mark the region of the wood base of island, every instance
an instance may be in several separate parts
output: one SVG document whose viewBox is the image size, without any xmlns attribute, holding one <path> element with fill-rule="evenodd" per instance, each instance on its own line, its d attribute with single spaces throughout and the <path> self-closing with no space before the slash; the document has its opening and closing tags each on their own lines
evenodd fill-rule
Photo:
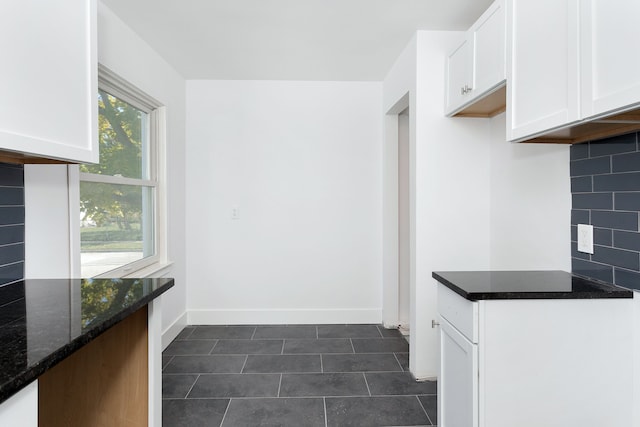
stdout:
<svg viewBox="0 0 640 427">
<path fill-rule="evenodd" d="M 149 422 L 149 386 L 148 313 L 146 305 L 116 325 L 39 377 L 38 422 L 39 427 L 77 427 L 147 426 Z"/>
</svg>

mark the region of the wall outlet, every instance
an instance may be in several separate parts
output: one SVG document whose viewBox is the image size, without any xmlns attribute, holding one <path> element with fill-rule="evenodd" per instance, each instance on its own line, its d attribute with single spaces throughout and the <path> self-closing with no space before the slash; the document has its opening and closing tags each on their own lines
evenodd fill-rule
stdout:
<svg viewBox="0 0 640 427">
<path fill-rule="evenodd" d="M 592 254 L 594 253 L 593 244 L 593 226 L 589 225 L 581 224 L 577 224 L 577 250 L 580 252 Z"/>
</svg>

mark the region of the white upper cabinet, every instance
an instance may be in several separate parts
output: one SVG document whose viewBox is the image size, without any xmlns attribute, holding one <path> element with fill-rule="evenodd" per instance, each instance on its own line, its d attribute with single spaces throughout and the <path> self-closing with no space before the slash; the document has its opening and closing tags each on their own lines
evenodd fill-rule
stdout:
<svg viewBox="0 0 640 427">
<path fill-rule="evenodd" d="M 506 76 L 505 69 L 505 36 L 506 28 L 504 0 L 496 0 L 473 25 L 467 32 L 464 42 L 460 45 L 447 57 L 445 110 L 447 115 L 482 117 L 489 117 L 504 110 L 504 96 L 487 101 L 486 97 L 494 92 L 504 84 Z"/>
<path fill-rule="evenodd" d="M 494 89 L 505 81 L 506 75 L 505 51 L 506 47 L 506 26 L 504 1 L 496 1 L 476 22 L 468 32 L 473 41 L 473 91 L 476 96 L 484 94 Z"/>
<path fill-rule="evenodd" d="M 507 40 L 507 63 L 509 64 L 507 76 L 507 136 L 509 140 L 517 140 L 580 120 L 579 91 L 580 87 L 578 46 L 578 0 L 509 0 L 507 4 L 508 21 Z"/>
<path fill-rule="evenodd" d="M 507 0 L 507 63 L 507 139 L 513 141 L 577 143 L 638 130 L 640 126 L 640 55 L 636 54 L 634 44 L 638 37 L 637 24 L 640 20 L 640 0 L 539 0 L 535 2 L 524 0 Z"/>
<path fill-rule="evenodd" d="M 2 54 L 2 65 L 0 69 L 0 150 L 10 157 L 32 157 L 77 162 L 94 162 L 98 161 L 97 122 L 97 34 L 96 29 L 97 17 L 96 0 L 57 0 L 53 1 L 22 0 L 0 2 L 0 50 Z"/>
<path fill-rule="evenodd" d="M 470 99 L 469 89 L 472 85 L 473 78 L 472 55 L 472 48 L 469 40 L 466 37 L 461 44 L 447 57 L 446 66 L 446 90 L 446 95 L 445 106 L 447 112 L 455 112 Z"/>
<path fill-rule="evenodd" d="M 639 37 L 638 27 L 640 20 L 640 0 L 610 0 L 604 1 L 582 0 L 580 4 L 580 12 L 582 67 L 582 111 L 585 118 L 619 110 L 640 102 L 640 57 L 638 53 L 636 43 Z"/>
</svg>

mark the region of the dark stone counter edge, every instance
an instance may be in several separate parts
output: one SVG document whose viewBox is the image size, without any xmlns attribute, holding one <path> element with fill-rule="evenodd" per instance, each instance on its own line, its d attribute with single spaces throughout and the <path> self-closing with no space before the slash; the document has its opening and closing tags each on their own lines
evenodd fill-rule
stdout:
<svg viewBox="0 0 640 427">
<path fill-rule="evenodd" d="M 597 282 L 593 280 L 586 279 L 579 276 L 574 276 L 588 282 L 599 289 L 598 291 L 572 292 L 552 292 L 548 291 L 540 292 L 467 292 L 441 276 L 437 273 L 433 272 L 432 277 L 439 282 L 466 299 L 471 301 L 484 300 L 503 300 L 526 299 L 592 299 L 615 298 L 633 298 L 633 291 L 618 287 L 610 284 Z"/>
<path fill-rule="evenodd" d="M 172 279 L 167 283 L 107 320 L 97 325 L 68 344 L 59 348 L 36 365 L 31 366 L 11 380 L 0 385 L 0 404 L 9 399 L 36 379 L 47 371 L 52 368 L 65 359 L 126 318 L 148 304 L 169 289 L 174 286 L 174 280 Z"/>
</svg>

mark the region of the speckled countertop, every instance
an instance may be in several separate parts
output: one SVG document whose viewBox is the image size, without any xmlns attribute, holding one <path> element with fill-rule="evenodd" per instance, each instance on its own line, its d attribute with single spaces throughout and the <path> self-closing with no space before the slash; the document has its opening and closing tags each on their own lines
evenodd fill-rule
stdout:
<svg viewBox="0 0 640 427">
<path fill-rule="evenodd" d="M 17 282 L 0 287 L 0 402 L 4 401 L 48 370 L 113 326 L 150 302 L 173 286 L 174 279 L 162 278 L 158 279 L 34 279 Z"/>
<path fill-rule="evenodd" d="M 453 271 L 451 272 L 433 272 L 432 277 L 441 283 L 468 300 L 544 299 L 582 299 L 605 298 L 633 298 L 633 292 L 616 286 L 579 277 L 563 271 Z"/>
</svg>

